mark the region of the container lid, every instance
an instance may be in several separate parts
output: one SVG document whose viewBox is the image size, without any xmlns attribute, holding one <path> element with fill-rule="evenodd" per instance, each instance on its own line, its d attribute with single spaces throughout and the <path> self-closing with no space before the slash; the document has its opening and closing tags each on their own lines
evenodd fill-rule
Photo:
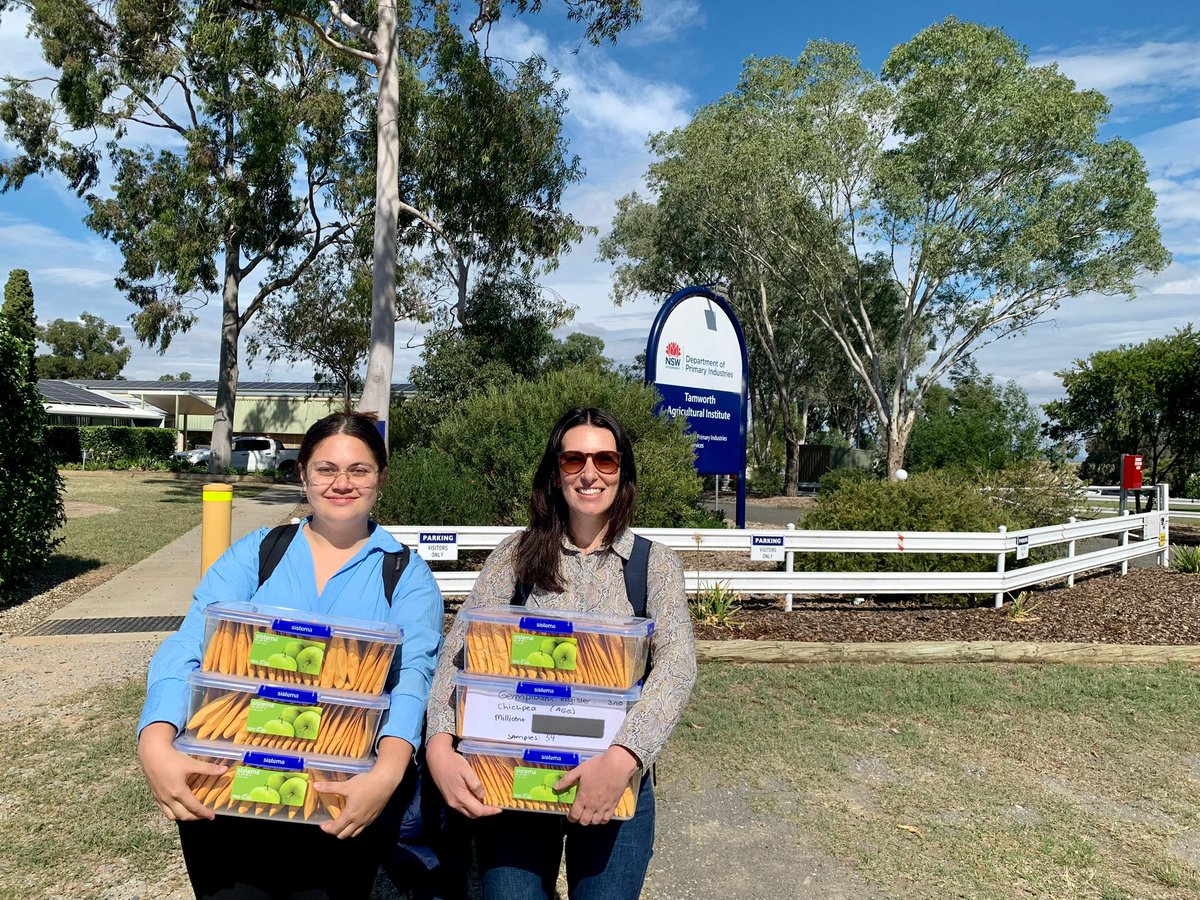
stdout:
<svg viewBox="0 0 1200 900">
<path fill-rule="evenodd" d="M 502 624 L 524 631 L 549 634 L 570 634 L 577 630 L 613 634 L 623 637 L 644 637 L 654 633 L 654 623 L 651 619 L 639 617 L 597 614 L 555 609 L 505 605 L 477 607 L 461 610 L 460 615 L 466 621 L 477 621 Z"/>
<path fill-rule="evenodd" d="M 499 756 L 512 758 L 523 763 L 533 765 L 552 765 L 573 767 L 605 751 L 569 750 L 540 748 L 518 745 L 512 745 L 476 740 L 464 739 L 457 746 L 458 752 L 465 755 Z"/>
<path fill-rule="evenodd" d="M 267 682 L 257 679 L 212 673 L 195 670 L 188 676 L 188 682 L 194 687 L 250 693 L 269 700 L 307 705 L 322 703 L 385 710 L 390 704 L 390 699 L 385 696 L 371 695 L 329 688 L 313 689 L 304 685 L 275 682 Z"/>
<path fill-rule="evenodd" d="M 374 758 L 360 759 L 314 754 L 300 754 L 276 751 L 259 747 L 250 748 L 224 741 L 208 741 L 179 736 L 173 742 L 175 749 L 190 755 L 215 757 L 229 762 L 290 771 L 298 771 L 309 768 L 345 773 L 356 775 L 370 770 L 374 764 Z"/>
<path fill-rule="evenodd" d="M 625 690 L 534 679 L 475 674 L 456 669 L 454 681 L 457 685 L 495 691 L 508 691 L 515 695 L 566 701 L 579 700 L 597 700 L 635 702 L 641 697 L 641 683 Z"/>
<path fill-rule="evenodd" d="M 319 638 L 338 637 L 394 644 L 401 644 L 404 631 L 400 626 L 388 623 L 329 615 L 307 610 L 259 605 L 247 602 L 229 602 L 221 601 L 205 607 L 203 611 L 206 617 L 248 624 L 302 637 Z"/>
</svg>

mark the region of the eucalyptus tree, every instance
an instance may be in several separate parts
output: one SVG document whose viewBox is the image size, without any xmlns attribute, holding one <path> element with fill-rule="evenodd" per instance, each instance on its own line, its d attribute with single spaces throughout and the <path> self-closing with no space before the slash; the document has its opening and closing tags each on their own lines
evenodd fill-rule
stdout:
<svg viewBox="0 0 1200 900">
<path fill-rule="evenodd" d="M 1098 137 L 1110 106 L 1100 93 L 1078 88 L 1053 66 L 1031 66 L 1027 51 L 1000 30 L 950 19 L 926 29 L 890 53 L 879 78 L 862 67 L 852 46 L 813 41 L 795 62 L 780 58 L 748 61 L 736 91 L 704 110 L 683 130 L 653 140 L 660 159 L 651 166 L 649 182 L 661 194 L 683 183 L 692 197 L 695 227 L 705 229 L 727 254 L 793 288 L 840 349 L 865 388 L 884 442 L 889 474 L 900 468 L 918 406 L 932 385 L 979 345 L 1023 330 L 1066 299 L 1096 293 L 1134 295 L 1138 275 L 1163 269 L 1169 260 L 1154 218 L 1155 200 L 1141 156 L 1128 141 Z M 719 155 L 702 183 L 689 173 L 679 146 L 694 125 L 705 125 L 727 147 L 746 149 Z M 890 285 L 878 283 L 884 266 Z"/>
<path fill-rule="evenodd" d="M 455 24 L 460 6 L 447 0 L 414 0 L 393 4 L 330 0 L 241 0 L 248 8 L 271 8 L 302 22 L 330 47 L 374 73 L 374 207 L 371 347 L 360 408 L 387 418 L 393 362 L 397 304 L 396 247 L 429 251 L 430 271 L 445 274 L 453 292 L 452 309 L 461 324 L 469 319 L 473 264 L 487 277 L 499 279 L 514 262 L 528 271 L 539 258 L 553 258 L 583 234 L 580 225 L 558 208 L 563 188 L 581 175 L 575 161 L 565 162 L 560 134 L 562 97 L 543 76 L 544 66 L 537 58 L 518 64 L 515 71 L 488 56 L 486 38 L 507 7 L 519 13 L 540 13 L 543 0 L 481 0 L 464 37 Z M 563 0 L 569 20 L 586 23 L 586 38 L 594 43 L 610 40 L 640 17 L 640 0 Z M 406 314 L 429 318 L 428 304 L 419 300 L 402 308 Z"/>
<path fill-rule="evenodd" d="M 248 14 L 231 0 L 163 0 L 105 3 L 94 0 L 0 0 L 0 9 L 24 7 L 51 74 L 33 81 L 6 77 L 0 99 L 0 122 L 18 154 L 0 163 L 0 190 L 19 188 L 29 175 L 57 172 L 89 205 L 88 225 L 116 242 L 125 260 L 116 284 L 137 307 L 132 319 L 137 337 L 165 352 L 175 336 L 193 327 L 197 307 L 216 294 L 221 298 L 219 382 L 212 438 L 214 472 L 227 465 L 238 378 L 238 338 L 269 296 L 293 283 L 322 251 L 348 236 L 359 214 L 353 192 L 341 188 L 353 173 L 351 113 L 355 99 L 337 59 L 310 42 L 306 31 L 271 13 Z M 253 296 L 243 302 L 242 285 L 253 284 Z"/>
</svg>

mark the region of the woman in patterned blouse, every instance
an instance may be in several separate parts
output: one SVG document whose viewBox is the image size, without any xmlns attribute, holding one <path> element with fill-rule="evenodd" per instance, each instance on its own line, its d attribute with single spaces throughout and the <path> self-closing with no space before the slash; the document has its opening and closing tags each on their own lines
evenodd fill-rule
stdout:
<svg viewBox="0 0 1200 900">
<path fill-rule="evenodd" d="M 579 786 L 567 817 L 499 809 L 485 804 L 483 785 L 464 758 L 455 751 L 455 715 L 452 700 L 454 670 L 461 659 L 466 623 L 460 613 L 447 637 L 431 689 L 428 716 L 427 760 L 429 769 L 448 806 L 472 820 L 484 900 L 525 900 L 552 897 L 565 845 L 570 900 L 637 900 L 652 853 L 655 811 L 649 770 L 678 720 L 689 697 L 696 674 L 695 651 L 681 562 L 671 550 L 654 542 L 648 555 L 646 615 L 655 621 L 650 675 L 610 748 L 567 773 L 557 787 Z M 489 557 L 462 609 L 511 603 L 517 584 L 531 587 L 527 603 L 530 607 L 629 616 L 633 610 L 626 593 L 623 566 L 633 547 L 632 521 L 637 489 L 636 467 L 629 435 L 607 410 L 580 407 L 568 410 L 555 425 L 534 476 L 529 529 L 504 540 Z M 623 791 L 637 771 L 642 774 L 635 815 L 628 821 L 611 820 Z"/>
</svg>

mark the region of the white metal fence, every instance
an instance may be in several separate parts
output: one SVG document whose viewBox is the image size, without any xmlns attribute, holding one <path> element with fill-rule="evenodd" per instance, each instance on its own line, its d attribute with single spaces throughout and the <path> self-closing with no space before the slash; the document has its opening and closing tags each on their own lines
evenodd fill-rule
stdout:
<svg viewBox="0 0 1200 900">
<path fill-rule="evenodd" d="M 752 536 L 770 534 L 782 536 L 786 571 L 687 570 L 686 589 L 697 592 L 717 585 L 742 593 L 784 595 L 786 608 L 790 610 L 793 595 L 935 594 L 992 593 L 997 607 L 1006 593 L 1046 582 L 1064 581 L 1071 586 L 1076 573 L 1117 564 L 1125 574 L 1130 560 L 1156 554 L 1159 565 L 1167 565 L 1169 519 L 1166 486 L 1157 487 L 1156 510 L 1136 515 L 1111 516 L 1013 532 L 1001 528 L 996 532 L 862 532 L 794 530 L 791 526 L 777 531 L 733 529 L 635 529 L 640 534 L 684 554 L 692 550 L 750 554 Z M 997 559 L 994 572 L 948 571 L 794 572 L 795 554 L 822 553 L 951 554 L 992 554 Z M 411 548 L 420 548 L 420 533 L 454 534 L 458 550 L 492 550 L 518 527 L 387 526 L 388 531 Z M 443 593 L 456 596 L 469 593 L 478 573 L 471 571 L 439 571 L 434 574 Z M 1008 560 L 1023 561 L 1033 548 L 1063 546 L 1061 557 L 1034 564 L 1012 567 Z M 1078 542 L 1095 538 L 1116 539 L 1116 544 L 1078 553 Z"/>
</svg>

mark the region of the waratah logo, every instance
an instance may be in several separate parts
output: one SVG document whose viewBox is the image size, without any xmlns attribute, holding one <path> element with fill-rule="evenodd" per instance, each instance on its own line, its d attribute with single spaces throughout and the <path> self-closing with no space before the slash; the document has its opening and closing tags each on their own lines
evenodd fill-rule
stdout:
<svg viewBox="0 0 1200 900">
<path fill-rule="evenodd" d="M 681 363 L 682 349 L 677 343 L 672 341 L 665 347 L 665 362 L 668 367 L 680 367 Z"/>
</svg>

